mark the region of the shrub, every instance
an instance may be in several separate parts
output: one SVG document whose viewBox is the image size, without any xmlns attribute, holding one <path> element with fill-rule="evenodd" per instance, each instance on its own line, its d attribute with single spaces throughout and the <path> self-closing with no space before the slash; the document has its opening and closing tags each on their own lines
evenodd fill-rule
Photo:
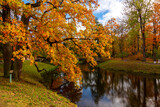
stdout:
<svg viewBox="0 0 160 107">
<path fill-rule="evenodd" d="M 129 53 L 127 52 L 123 52 L 123 58 L 130 56 L 129 55 Z M 121 58 L 122 57 L 122 53 L 120 53 L 116 55 L 116 57 Z"/>
<path fill-rule="evenodd" d="M 129 57 L 129 59 L 134 60 L 142 60 L 143 58 L 143 54 L 139 52 L 140 53 L 138 53 L 135 55 Z"/>
</svg>

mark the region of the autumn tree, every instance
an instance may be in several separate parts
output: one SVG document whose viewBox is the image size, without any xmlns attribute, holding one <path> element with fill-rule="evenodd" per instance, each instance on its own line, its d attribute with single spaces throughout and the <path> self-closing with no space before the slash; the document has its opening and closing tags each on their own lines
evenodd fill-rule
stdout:
<svg viewBox="0 0 160 107">
<path fill-rule="evenodd" d="M 2 22 L 0 28 L 1 26 L 1 31 L 3 36 L 1 36 L 1 43 L 3 43 L 3 50 L 4 68 L 4 76 L 7 77 L 8 77 L 9 71 L 11 69 L 13 70 L 14 68 L 14 76 L 17 80 L 19 78 L 22 68 L 22 60 L 23 56 L 21 55 L 22 53 L 22 45 L 27 43 L 23 42 L 26 40 L 27 41 L 24 36 L 26 35 L 26 32 L 28 28 L 29 23 L 30 15 L 27 15 L 26 10 L 27 12 L 31 11 L 28 9 L 35 7 L 41 6 L 40 5 L 40 1 L 37 1 L 37 3 L 32 3 L 34 4 L 29 3 L 25 4 L 20 0 L 2 0 L 0 3 L 1 14 L 1 18 Z M 12 53 L 13 51 L 17 51 L 18 57 L 13 56 Z M 14 57 L 15 57 L 14 62 L 10 59 Z M 30 8 L 28 8 L 29 6 Z M 24 45 L 23 47 L 25 47 Z"/>
<path fill-rule="evenodd" d="M 130 42 L 134 42 L 131 44 L 135 45 L 133 46 L 135 50 L 132 51 L 133 54 L 136 54 L 140 52 L 140 24 L 138 22 L 138 18 L 136 14 L 138 14 L 134 11 L 133 11 L 130 13 L 128 12 L 124 13 L 128 16 L 126 21 L 125 21 L 127 25 L 129 31 L 128 32 L 129 37 L 133 40 Z"/>
<path fill-rule="evenodd" d="M 4 44 L 3 48 L 4 50 L 3 54 L 4 62 L 4 72 L 8 73 L 11 68 L 11 59 L 14 60 L 13 68 L 15 73 L 15 77 L 18 79 L 20 78 L 21 66 L 18 66 L 19 64 L 22 65 L 22 63 L 25 59 L 24 56 L 30 59 L 31 63 L 35 63 L 34 58 L 38 55 L 39 51 L 45 52 L 47 58 L 51 58 L 51 63 L 58 66 L 58 70 L 64 72 L 65 76 L 64 78 L 70 81 L 76 82 L 77 80 L 81 78 L 81 72 L 80 68 L 76 65 L 78 61 L 77 54 L 83 56 L 91 66 L 95 66 L 97 64 L 94 58 L 99 53 L 104 56 L 104 55 L 108 55 L 104 47 L 108 45 L 108 36 L 102 31 L 99 33 L 94 29 L 96 25 L 95 23 L 95 19 L 92 13 L 98 5 L 96 0 L 31 0 L 33 1 L 26 4 L 20 0 L 2 0 L 0 3 L 0 8 L 2 11 L 2 15 L 1 19 L 2 21 L 0 25 L 0 32 L 2 32 L 0 38 L 0 42 Z M 80 27 L 79 24 L 85 28 L 82 30 L 76 30 Z M 95 40 L 99 37 L 99 43 Z M 92 51 L 96 48 L 96 52 Z M 13 14 L 13 16 L 10 15 Z"/>
<path fill-rule="evenodd" d="M 11 46 L 9 42 L 5 42 L 7 43 L 3 44 L 3 50 L 2 48 L 3 55 L 3 59 L 5 63 L 4 64 L 4 72 L 5 70 L 4 75 L 6 78 L 9 74 L 9 72 L 11 64 L 11 54 L 9 54 L 13 52 L 12 51 Z M 10 21 L 10 8 L 7 7 L 9 7 L 8 4 L 4 5 L 2 9 L 2 5 L 1 6 L 0 10 L 1 8 L 1 21 L 0 22 L 2 27 L 2 24 L 7 23 Z M 3 32 L 1 30 L 0 34 L 1 32 L 1 36 Z M 0 4 L 2 4 L 2 1 L 1 2 Z M 3 42 L 2 39 L 1 42 Z"/>
<path fill-rule="evenodd" d="M 118 39 L 119 37 L 118 42 L 121 55 L 122 60 L 123 59 L 125 55 L 124 56 L 124 52 L 127 50 L 125 50 L 126 46 L 125 48 L 126 34 L 127 36 L 126 32 L 127 34 L 127 29 L 125 24 L 121 22 L 118 29 Z"/>
<path fill-rule="evenodd" d="M 135 13 L 133 14 L 128 14 L 131 18 L 134 17 L 138 17 L 136 18 L 140 26 L 140 30 L 142 38 L 143 43 L 142 45 L 143 49 L 142 47 L 143 52 L 142 50 L 143 54 L 143 61 L 147 60 L 146 59 L 146 54 L 145 56 L 146 52 L 146 45 L 145 47 L 146 41 L 146 37 L 145 30 L 146 32 L 145 26 L 146 28 L 146 23 L 148 20 L 151 13 L 151 0 L 126 0 L 125 3 L 125 8 L 128 8 L 128 13 Z"/>
<path fill-rule="evenodd" d="M 139 25 L 132 26 L 128 25 L 129 26 L 128 37 L 129 41 L 128 41 L 130 45 L 131 50 L 130 50 L 132 54 L 133 55 L 138 54 L 140 51 L 140 47 L 141 43 L 140 38 L 139 32 L 140 34 L 139 29 Z"/>
<path fill-rule="evenodd" d="M 147 24 L 147 27 L 146 27 L 148 35 L 147 40 L 147 44 L 151 46 L 152 52 L 153 60 L 156 61 L 156 56 L 159 45 L 160 39 L 160 34 L 159 36 L 160 30 L 160 26 L 159 22 L 160 18 L 160 9 L 159 11 L 160 7 L 160 3 L 156 3 L 156 1 L 153 5 L 153 12 Z"/>
<path fill-rule="evenodd" d="M 110 21 L 109 19 L 105 26 L 105 31 L 109 36 L 110 34 L 110 36 L 112 40 L 112 44 L 111 57 L 115 57 L 116 51 L 115 47 L 116 48 L 115 44 L 116 46 L 116 41 L 117 37 L 116 36 L 118 32 L 119 24 L 118 25 L 115 18 L 111 18 Z"/>
</svg>

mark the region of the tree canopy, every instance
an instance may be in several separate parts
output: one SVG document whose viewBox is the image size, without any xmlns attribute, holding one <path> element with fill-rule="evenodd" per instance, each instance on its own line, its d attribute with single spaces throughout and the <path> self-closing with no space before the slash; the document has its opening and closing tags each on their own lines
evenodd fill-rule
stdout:
<svg viewBox="0 0 160 107">
<path fill-rule="evenodd" d="M 97 64 L 94 58 L 99 53 L 104 56 L 109 56 L 109 52 L 105 50 L 105 46 L 109 44 L 110 37 L 102 31 L 96 30 L 98 28 L 95 22 L 95 18 L 93 15 L 93 11 L 97 8 L 98 4 L 98 0 L 35 0 L 29 1 L 25 4 L 22 0 L 1 0 L 0 3 L 1 16 L 0 28 L 1 35 L 0 36 L 0 43 L 7 44 L 11 46 L 12 52 L 11 50 L 12 56 L 11 60 L 16 61 L 15 59 L 21 60 L 23 62 L 26 57 L 30 59 L 31 63 L 35 63 L 34 61 L 35 57 L 39 55 L 39 53 L 43 51 L 46 55 L 46 57 L 51 59 L 51 63 L 58 66 L 59 71 L 65 72 L 65 78 L 70 81 L 77 81 L 81 76 L 81 72 L 79 67 L 77 66 L 78 58 L 86 58 L 87 62 L 89 62 L 91 66 L 95 66 Z M 79 29 L 82 25 L 84 29 Z M 97 42 L 97 38 L 99 38 L 100 42 Z"/>
</svg>

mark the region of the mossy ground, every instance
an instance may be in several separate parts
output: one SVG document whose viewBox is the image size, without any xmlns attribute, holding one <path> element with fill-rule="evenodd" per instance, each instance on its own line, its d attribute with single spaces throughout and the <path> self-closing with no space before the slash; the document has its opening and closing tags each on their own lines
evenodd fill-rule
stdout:
<svg viewBox="0 0 160 107">
<path fill-rule="evenodd" d="M 99 64 L 99 67 L 103 69 L 117 71 L 133 72 L 136 73 L 153 74 L 160 74 L 160 64 L 146 63 L 147 62 L 134 61 L 118 60 L 110 60 L 106 61 L 102 63 Z"/>
<path fill-rule="evenodd" d="M 22 79 L 18 82 L 14 81 L 11 83 L 9 83 L 9 79 L 8 78 L 4 78 L 3 75 L 2 64 L 0 64 L 0 107 L 15 107 L 36 106 L 55 107 L 75 107 L 76 105 L 72 103 L 67 99 L 59 95 L 55 92 L 53 92 L 50 90 L 46 89 L 46 87 L 42 84 L 39 81 L 42 79 L 39 73 L 37 72 L 35 67 L 29 65 L 29 61 L 25 61 L 23 65 L 23 72 L 21 78 Z M 44 68 L 49 69 L 54 68 L 54 66 L 49 64 L 42 63 L 38 63 L 38 65 L 40 68 Z"/>
</svg>

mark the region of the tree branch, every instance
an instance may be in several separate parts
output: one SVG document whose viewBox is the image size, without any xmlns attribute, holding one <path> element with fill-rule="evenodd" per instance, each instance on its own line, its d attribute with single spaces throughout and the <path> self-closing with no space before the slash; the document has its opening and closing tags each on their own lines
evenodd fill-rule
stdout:
<svg viewBox="0 0 160 107">
<path fill-rule="evenodd" d="M 51 46 L 53 45 L 51 44 L 57 43 L 61 43 L 65 41 L 77 39 L 80 40 L 95 40 L 97 39 L 84 38 L 66 38 L 60 41 L 56 41 L 56 40 L 53 42 L 50 41 L 50 37 L 48 38 L 46 39 L 48 40 L 45 40 L 43 37 L 44 40 L 48 42 L 50 45 Z"/>
<path fill-rule="evenodd" d="M 78 2 L 80 0 L 74 0 L 76 1 L 72 1 L 72 3 Z"/>
<path fill-rule="evenodd" d="M 72 40 L 73 43 L 81 49 L 81 48 L 77 43 L 76 45 L 75 41 Z"/>
<path fill-rule="evenodd" d="M 52 5 L 53 7 L 47 10 L 43 13 L 41 17 L 41 22 L 45 14 L 53 9 L 55 9 L 59 7 L 61 7 L 61 5 L 63 1 L 63 0 L 62 1 L 59 6 L 55 6 L 55 5 L 48 1 L 45 3 Z"/>
<path fill-rule="evenodd" d="M 41 18 L 41 22 L 45 14 L 53 9 L 54 8 L 51 8 L 47 10 L 42 14 Z"/>
<path fill-rule="evenodd" d="M 40 70 L 35 62 L 34 64 L 38 72 L 46 71 L 48 70 L 44 69 Z"/>
<path fill-rule="evenodd" d="M 26 5 L 31 5 L 32 8 L 39 7 L 41 5 L 42 1 L 42 0 L 39 1 L 37 0 L 37 2 L 32 4 L 30 3 L 26 3 Z"/>
</svg>

